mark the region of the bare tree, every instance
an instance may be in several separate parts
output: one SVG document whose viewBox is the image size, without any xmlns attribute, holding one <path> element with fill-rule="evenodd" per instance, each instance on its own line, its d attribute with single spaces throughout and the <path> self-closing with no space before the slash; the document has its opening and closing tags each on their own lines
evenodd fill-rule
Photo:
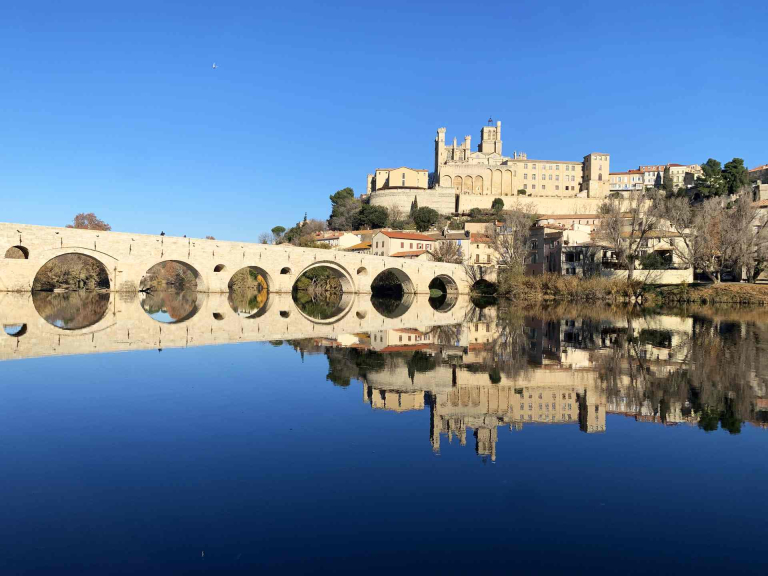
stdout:
<svg viewBox="0 0 768 576">
<path fill-rule="evenodd" d="M 768 255 L 768 220 L 759 217 L 759 212 L 752 204 L 750 194 L 744 190 L 732 207 L 725 214 L 726 225 L 723 229 L 724 233 L 723 260 L 737 270 L 746 270 L 747 282 L 754 282 L 765 266 Z"/>
<path fill-rule="evenodd" d="M 492 223 L 486 228 L 491 247 L 496 252 L 496 264 L 514 274 L 522 274 L 524 268 L 527 251 L 527 242 L 530 228 L 535 218 L 534 205 L 530 203 L 525 204 L 517 201 L 505 212 L 502 225 L 499 229 Z"/>
<path fill-rule="evenodd" d="M 436 262 L 458 263 L 458 264 L 463 262 L 462 252 L 460 247 L 456 241 L 437 239 L 434 243 L 434 248 L 431 252 L 432 259 Z"/>
<path fill-rule="evenodd" d="M 272 240 L 272 234 L 268 232 L 263 232 L 259 234 L 258 241 L 261 244 L 270 244 Z"/>
<path fill-rule="evenodd" d="M 659 227 L 659 212 L 652 202 L 653 191 L 647 189 L 643 191 L 630 191 L 625 199 L 616 197 L 606 200 L 601 207 L 602 216 L 596 234 L 599 241 L 615 252 L 618 260 L 627 270 L 627 281 L 632 282 L 637 261 L 640 257 L 640 250 L 645 247 L 650 233 Z"/>
<path fill-rule="evenodd" d="M 205 239 L 210 240 L 215 240 L 215 237 L 211 235 L 209 235 L 205 237 Z"/>
<path fill-rule="evenodd" d="M 74 218 L 72 224 L 66 225 L 66 228 L 93 230 L 104 231 L 111 231 L 111 226 L 97 217 L 94 213 L 79 213 Z"/>
</svg>

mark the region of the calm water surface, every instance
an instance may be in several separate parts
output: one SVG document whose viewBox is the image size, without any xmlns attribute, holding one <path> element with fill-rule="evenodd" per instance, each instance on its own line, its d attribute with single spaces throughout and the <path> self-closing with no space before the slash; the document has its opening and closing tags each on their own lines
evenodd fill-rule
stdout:
<svg viewBox="0 0 768 576">
<path fill-rule="evenodd" d="M 768 355 L 768 312 L 733 309 L 676 310 L 653 314 L 606 308 L 475 306 L 467 299 L 430 301 L 414 296 L 398 302 L 359 296 L 323 303 L 288 296 L 167 294 L 0 294 L 0 461 L 4 463 L 0 481 L 0 574 L 403 572 L 640 573 L 765 573 L 768 568 Z"/>
</svg>

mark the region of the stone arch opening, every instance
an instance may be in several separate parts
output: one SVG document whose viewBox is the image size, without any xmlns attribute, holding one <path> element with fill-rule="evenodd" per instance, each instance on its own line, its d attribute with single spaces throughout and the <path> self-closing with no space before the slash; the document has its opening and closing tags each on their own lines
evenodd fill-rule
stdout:
<svg viewBox="0 0 768 576">
<path fill-rule="evenodd" d="M 292 295 L 294 302 L 301 313 L 312 320 L 326 321 L 337 318 L 349 309 L 355 289 L 351 275 L 346 269 L 335 262 L 321 261 L 313 264 L 303 270 L 298 276 L 292 288 Z"/>
<path fill-rule="evenodd" d="M 269 294 L 270 288 L 274 285 L 270 276 L 263 268 L 256 266 L 247 266 L 234 273 L 228 283 L 228 301 L 232 309 L 238 316 L 246 318 L 256 318 L 261 316 L 268 310 L 270 302 Z"/>
<path fill-rule="evenodd" d="M 144 292 L 153 291 L 157 292 L 166 291 L 197 291 L 204 292 L 206 288 L 204 279 L 197 269 L 182 260 L 165 260 L 157 263 L 150 267 L 140 281 L 140 291 Z"/>
<path fill-rule="evenodd" d="M 13 337 L 20 337 L 26 334 L 27 330 L 27 325 L 24 323 L 20 323 L 18 324 L 7 324 L 3 325 L 3 330 L 8 336 Z"/>
<path fill-rule="evenodd" d="M 218 312 L 214 312 L 212 315 L 215 320 L 219 321 L 224 320 L 224 315 Z"/>
<path fill-rule="evenodd" d="M 370 286 L 372 295 L 381 296 L 401 296 L 407 293 L 415 293 L 415 287 L 409 276 L 402 270 L 398 268 L 388 268 L 379 273 L 373 280 Z"/>
<path fill-rule="evenodd" d="M 224 271 L 226 271 L 226 266 L 223 264 L 217 264 L 214 268 L 213 272 L 218 273 Z"/>
<path fill-rule="evenodd" d="M 290 316 L 290 311 L 283 310 L 279 312 L 279 313 L 282 318 L 289 318 Z"/>
<path fill-rule="evenodd" d="M 291 268 L 287 267 L 283 267 L 280 271 L 281 276 L 282 275 L 286 275 L 291 273 Z"/>
<path fill-rule="evenodd" d="M 361 267 L 358 268 L 356 272 L 358 276 L 360 276 L 364 277 L 368 276 L 368 272 L 367 268 L 361 266 Z"/>
<path fill-rule="evenodd" d="M 156 321 L 168 324 L 176 324 L 186 322 L 197 314 L 204 304 L 206 297 L 204 293 L 188 290 L 181 291 L 150 291 L 141 293 L 141 306 L 148 315 Z"/>
<path fill-rule="evenodd" d="M 413 301 L 413 296 L 416 290 L 414 285 L 410 278 L 403 270 L 396 268 L 389 268 L 378 274 L 371 283 L 371 302 L 375 309 L 382 315 L 388 318 L 396 318 L 404 314 L 410 307 Z"/>
<path fill-rule="evenodd" d="M 71 291 L 59 292 L 33 291 L 32 296 L 33 304 L 37 312 L 46 322 L 59 329 L 68 331 L 87 328 L 96 324 L 104 318 L 108 311 L 110 302 L 110 294 L 105 292 L 87 291 Z"/>
<path fill-rule="evenodd" d="M 29 250 L 25 247 L 18 245 L 9 248 L 5 253 L 5 259 L 29 259 Z"/>
<path fill-rule="evenodd" d="M 459 291 L 457 283 L 449 275 L 438 275 L 429 283 L 430 294 L 429 303 L 432 308 L 439 312 L 448 312 L 454 307 L 458 299 L 458 295 Z"/>
<path fill-rule="evenodd" d="M 79 253 L 67 253 L 55 257 L 46 262 L 37 272 L 33 281 L 32 290 L 49 292 L 56 291 L 99 290 L 107 290 L 111 287 L 108 269 L 101 261 L 94 257 Z"/>
<path fill-rule="evenodd" d="M 365 310 L 361 311 L 357 311 L 356 313 L 356 317 L 361 320 L 366 318 L 367 314 L 367 311 L 363 311 Z"/>
</svg>

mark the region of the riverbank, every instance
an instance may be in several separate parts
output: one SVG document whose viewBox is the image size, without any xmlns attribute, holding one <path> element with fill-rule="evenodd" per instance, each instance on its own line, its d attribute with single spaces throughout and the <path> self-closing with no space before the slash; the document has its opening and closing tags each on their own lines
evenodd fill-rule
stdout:
<svg viewBox="0 0 768 576">
<path fill-rule="evenodd" d="M 701 284 L 662 286 L 648 286 L 643 289 L 647 298 L 651 298 L 665 304 L 734 304 L 763 306 L 768 304 L 768 284 L 724 283 L 718 284 Z"/>
<path fill-rule="evenodd" d="M 614 302 L 623 302 L 630 301 L 642 290 L 641 282 L 628 283 L 623 280 L 600 278 L 584 278 L 576 276 L 565 276 L 557 274 L 546 274 L 535 276 L 511 275 L 501 277 L 496 296 L 513 300 L 529 302 L 555 301 L 574 302 L 595 302 L 599 301 Z"/>
<path fill-rule="evenodd" d="M 516 301 L 531 302 L 544 302 L 548 301 L 563 302 L 639 302 L 645 305 L 716 304 L 734 304 L 759 306 L 768 305 L 768 284 L 723 283 L 719 284 L 644 285 L 639 281 L 634 281 L 630 284 L 623 280 L 602 278 L 598 277 L 585 279 L 577 276 L 564 276 L 556 274 L 545 274 L 537 276 L 507 276 L 500 279 L 496 296 Z"/>
</svg>

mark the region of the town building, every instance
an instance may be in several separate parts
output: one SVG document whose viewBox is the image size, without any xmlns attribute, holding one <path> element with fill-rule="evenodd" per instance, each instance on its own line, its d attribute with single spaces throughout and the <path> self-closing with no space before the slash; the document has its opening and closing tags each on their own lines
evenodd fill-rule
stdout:
<svg viewBox="0 0 768 576">
<path fill-rule="evenodd" d="M 313 237 L 315 243 L 327 246 L 332 249 L 345 249 L 360 243 L 360 237 L 355 233 L 339 231 L 316 232 Z"/>
<path fill-rule="evenodd" d="M 768 184 L 768 163 L 760 166 L 753 168 L 748 171 L 749 175 L 750 182 L 760 182 L 764 184 Z"/>
<path fill-rule="evenodd" d="M 703 174 L 701 166 L 697 164 L 687 165 L 672 163 L 661 165 L 643 165 L 625 172 L 611 172 L 610 177 L 610 192 L 623 192 L 663 186 L 665 169 L 669 168 L 674 188 L 678 189 L 682 187 L 689 188 L 693 186 L 697 177 Z"/>
<path fill-rule="evenodd" d="M 381 230 L 373 236 L 372 247 L 371 247 L 373 255 L 397 257 L 425 259 L 429 258 L 428 252 L 432 249 L 433 239 L 429 236 L 417 233 L 387 230 Z"/>
</svg>

